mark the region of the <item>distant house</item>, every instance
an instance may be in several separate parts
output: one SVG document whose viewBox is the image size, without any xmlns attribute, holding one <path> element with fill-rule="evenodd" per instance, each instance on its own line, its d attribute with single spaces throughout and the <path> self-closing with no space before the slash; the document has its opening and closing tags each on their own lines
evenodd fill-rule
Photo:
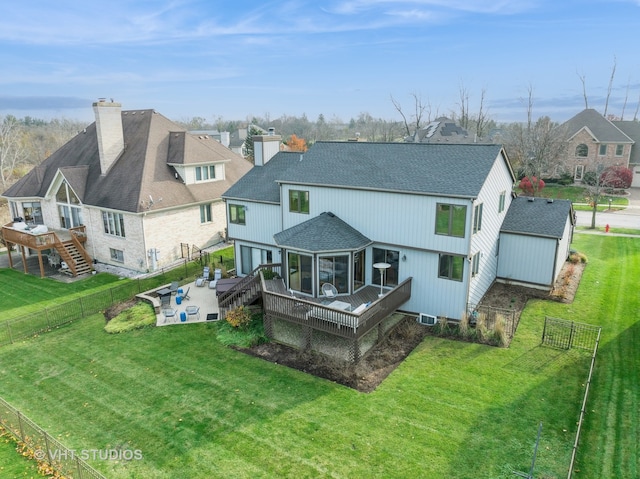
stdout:
<svg viewBox="0 0 640 479">
<path fill-rule="evenodd" d="M 633 172 L 633 176 L 632 187 L 640 187 L 640 122 L 636 120 L 630 121 L 613 121 L 611 122 L 630 138 L 634 142 L 631 147 L 631 151 L 629 159 L 629 167 Z"/>
<path fill-rule="evenodd" d="M 585 173 L 589 171 L 595 172 L 600 168 L 605 168 L 611 166 L 620 166 L 629 167 L 631 151 L 634 141 L 617 126 L 593 109 L 585 109 L 566 122 L 561 126 L 567 142 L 566 158 L 561 159 L 564 169 L 572 174 L 575 182 L 582 181 Z"/>
<path fill-rule="evenodd" d="M 221 194 L 252 168 L 249 163 L 207 135 L 193 135 L 153 110 L 121 111 L 121 104 L 102 100 L 93 104 L 96 120 L 1 195 L 8 200 L 14 221 L 3 227 L 3 238 L 21 248 L 25 255 L 38 254 L 60 255 L 73 274 L 81 273 L 94 261 L 116 265 L 138 272 L 152 271 L 186 255 L 188 249 L 207 247 L 225 238 L 226 216 Z"/>
<path fill-rule="evenodd" d="M 405 138 L 405 142 L 424 143 L 438 143 L 463 144 L 478 143 L 479 141 L 476 135 L 470 133 L 464 128 L 458 125 L 455 121 L 445 117 L 440 117 L 435 120 L 428 123 L 425 127 L 418 130 L 411 136 Z"/>
</svg>

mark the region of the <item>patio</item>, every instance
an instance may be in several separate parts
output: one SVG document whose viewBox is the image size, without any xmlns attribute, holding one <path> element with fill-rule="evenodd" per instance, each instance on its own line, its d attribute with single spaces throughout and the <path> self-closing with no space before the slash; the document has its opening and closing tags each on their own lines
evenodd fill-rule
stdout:
<svg viewBox="0 0 640 479">
<path fill-rule="evenodd" d="M 145 293 L 138 296 L 146 300 L 152 300 L 152 304 L 156 307 L 156 326 L 182 325 L 186 324 L 201 323 L 209 321 L 215 321 L 219 319 L 219 311 L 216 290 L 210 288 L 208 283 L 201 287 L 197 287 L 195 281 L 180 286 L 177 293 L 167 295 L 169 298 L 169 304 L 164 306 L 159 306 L 155 304 L 156 300 L 160 304 L 160 296 L 158 293 L 164 289 L 168 289 L 169 285 L 165 285 L 159 288 Z M 165 318 L 164 310 L 166 309 L 174 310 L 174 314 Z M 180 294 L 180 290 L 184 294 L 188 292 L 188 299 L 183 298 Z M 179 305 L 178 295 L 182 298 Z"/>
</svg>

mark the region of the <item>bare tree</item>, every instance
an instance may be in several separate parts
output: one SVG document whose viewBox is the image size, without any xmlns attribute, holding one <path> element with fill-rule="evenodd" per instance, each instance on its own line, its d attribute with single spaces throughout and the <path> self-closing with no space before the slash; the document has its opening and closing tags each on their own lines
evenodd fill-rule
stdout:
<svg viewBox="0 0 640 479">
<path fill-rule="evenodd" d="M 640 94 L 638 100 L 634 114 L 633 120 L 636 121 L 638 117 L 638 113 L 640 109 Z"/>
<path fill-rule="evenodd" d="M 625 98 L 623 104 L 620 120 L 623 121 L 627 103 L 628 99 L 630 83 L 630 78 L 629 76 L 625 93 Z"/>
<path fill-rule="evenodd" d="M 604 112 L 603 116 L 606 118 L 607 117 L 608 105 L 611 93 L 612 87 L 613 82 L 615 74 L 617 61 L 615 55 L 614 56 L 614 61 L 611 74 L 610 79 L 608 86 L 606 99 L 605 104 Z"/>
<path fill-rule="evenodd" d="M 578 74 L 578 76 L 582 84 L 583 95 L 585 104 L 585 109 L 589 109 L 588 102 L 588 101 L 586 89 L 586 79 L 584 74 Z"/>
<path fill-rule="evenodd" d="M 538 118 L 534 123 L 533 116 L 533 108 L 534 102 L 533 87 L 529 86 L 526 100 L 527 120 L 526 124 L 518 123 L 512 124 L 507 130 L 506 145 L 510 156 L 519 167 L 523 174 L 529 177 L 533 186 L 535 195 L 539 190 L 539 179 L 546 174 L 554 174 L 558 165 L 558 161 L 562 156 L 565 150 L 563 130 L 546 116 Z"/>
<path fill-rule="evenodd" d="M 466 88 L 462 82 L 459 88 L 459 95 L 460 99 L 459 108 L 459 123 L 462 128 L 468 129 L 470 120 L 469 113 L 469 94 Z"/>
<path fill-rule="evenodd" d="M 395 108 L 401 116 L 403 120 L 406 136 L 411 136 L 412 132 L 416 132 L 422 127 L 422 120 L 426 110 L 427 114 L 427 121 L 430 121 L 431 111 L 431 106 L 428 101 L 426 105 L 424 104 L 420 95 L 415 92 L 411 94 L 414 100 L 414 114 L 408 118 L 403 111 L 400 103 L 391 96 L 391 100 Z"/>
<path fill-rule="evenodd" d="M 476 122 L 476 134 L 478 138 L 482 138 L 484 136 L 486 124 L 488 119 L 488 112 L 484 108 L 484 104 L 486 92 L 486 89 L 483 88 L 481 91 L 481 96 L 480 100 L 479 109 Z"/>
<path fill-rule="evenodd" d="M 18 120 L 13 115 L 7 115 L 0 123 L 0 179 L 3 189 L 7 188 L 15 177 L 17 173 L 17 168 L 26 160 L 27 156 L 24 141 L 24 133 Z"/>
</svg>

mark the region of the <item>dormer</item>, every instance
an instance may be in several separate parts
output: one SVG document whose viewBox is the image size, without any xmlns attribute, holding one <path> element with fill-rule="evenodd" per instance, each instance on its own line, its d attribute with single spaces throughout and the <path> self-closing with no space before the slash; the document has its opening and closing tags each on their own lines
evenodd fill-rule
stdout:
<svg viewBox="0 0 640 479">
<path fill-rule="evenodd" d="M 221 152 L 230 151 L 222 146 L 214 139 L 207 135 L 195 135 L 182 131 L 180 132 L 171 132 L 169 138 L 168 165 L 174 168 L 176 178 L 187 185 L 193 185 L 225 180 L 225 164 L 231 160 Z"/>
</svg>

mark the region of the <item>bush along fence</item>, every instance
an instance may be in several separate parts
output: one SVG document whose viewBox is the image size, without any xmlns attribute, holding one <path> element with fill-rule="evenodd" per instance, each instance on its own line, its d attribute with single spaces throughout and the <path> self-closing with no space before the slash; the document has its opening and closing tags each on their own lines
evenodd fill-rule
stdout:
<svg viewBox="0 0 640 479">
<path fill-rule="evenodd" d="M 94 450 L 78 451 L 69 449 L 45 431 L 34 422 L 0 397 L 0 424 L 9 434 L 15 438 L 21 448 L 21 453 L 27 457 L 36 460 L 39 464 L 39 470 L 44 471 L 50 474 L 56 473 L 63 477 L 78 479 L 106 479 L 106 477 L 89 465 L 82 457 L 86 454 L 90 454 Z"/>
<path fill-rule="evenodd" d="M 114 305 L 133 298 L 138 294 L 172 281 L 188 282 L 202 274 L 202 268 L 199 262 L 189 262 L 185 260 L 177 266 L 175 265 L 170 269 L 161 269 L 152 276 L 134 280 L 125 280 L 119 285 L 77 298 L 68 302 L 48 307 L 41 310 L 18 318 L 10 319 L 0 323 L 0 346 L 11 344 L 20 340 L 53 330 L 72 322 L 103 311 Z M 217 254 L 208 264 L 217 265 L 215 261 Z"/>
</svg>

